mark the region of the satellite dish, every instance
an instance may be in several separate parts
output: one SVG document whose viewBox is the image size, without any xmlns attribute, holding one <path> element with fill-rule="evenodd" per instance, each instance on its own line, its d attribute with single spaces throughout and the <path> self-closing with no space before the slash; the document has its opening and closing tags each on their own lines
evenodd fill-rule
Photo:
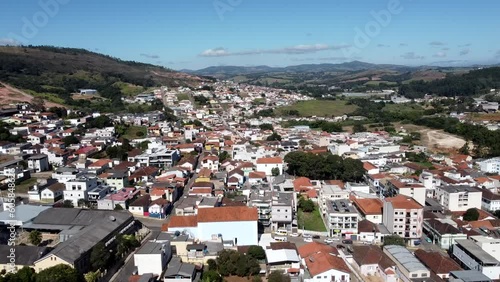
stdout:
<svg viewBox="0 0 500 282">
<path fill-rule="evenodd" d="M 109 216 L 109 220 L 111 221 L 115 221 L 117 219 L 113 216 Z"/>
</svg>

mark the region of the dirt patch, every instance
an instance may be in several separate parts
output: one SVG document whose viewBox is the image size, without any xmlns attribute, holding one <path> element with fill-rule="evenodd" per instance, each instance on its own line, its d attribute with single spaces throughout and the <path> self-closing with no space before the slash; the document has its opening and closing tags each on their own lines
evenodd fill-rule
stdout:
<svg viewBox="0 0 500 282">
<path fill-rule="evenodd" d="M 426 129 L 420 131 L 423 145 L 427 146 L 430 150 L 435 151 L 440 151 L 449 152 L 460 149 L 467 142 L 461 138 L 451 134 L 449 134 L 441 130 L 436 130 Z"/>
<path fill-rule="evenodd" d="M 0 84 L 4 86 L 5 87 L 0 87 L 0 101 L 2 101 L 2 106 L 5 106 L 12 103 L 25 102 L 30 102 L 33 98 L 33 96 L 11 86 L 1 83 Z M 63 105 L 45 100 L 45 106 L 48 107 L 65 107 Z"/>
</svg>

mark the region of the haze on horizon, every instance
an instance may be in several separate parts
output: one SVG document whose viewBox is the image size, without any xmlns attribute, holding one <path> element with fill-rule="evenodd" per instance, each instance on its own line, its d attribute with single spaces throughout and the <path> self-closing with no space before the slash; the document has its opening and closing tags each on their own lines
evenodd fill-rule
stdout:
<svg viewBox="0 0 500 282">
<path fill-rule="evenodd" d="M 174 69 L 198 69 L 210 66 L 225 65 L 253 66 L 257 65 L 284 66 L 301 64 L 338 63 L 357 60 L 372 63 L 396 64 L 413 66 L 426 65 L 460 66 L 478 64 L 495 64 L 500 62 L 500 38 L 495 36 L 500 23 L 497 12 L 500 8 L 500 2 L 491 0 L 478 2 L 464 0 L 450 1 L 415 0 L 361 0 L 357 1 L 327 0 L 271 0 L 189 0 L 149 1 L 129 0 L 122 1 L 82 0 L 50 0 L 28 1 L 5 0 L 0 3 L 0 9 L 5 12 L 0 19 L 0 45 L 47 45 L 82 48 L 127 60 L 133 60 L 165 66 Z"/>
</svg>

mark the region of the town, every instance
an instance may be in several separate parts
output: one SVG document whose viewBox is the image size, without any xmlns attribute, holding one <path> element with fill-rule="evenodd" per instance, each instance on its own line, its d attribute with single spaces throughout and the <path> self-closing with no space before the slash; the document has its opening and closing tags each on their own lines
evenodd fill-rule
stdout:
<svg viewBox="0 0 500 282">
<path fill-rule="evenodd" d="M 64 281 L 130 281 L 271 281 L 337 282 L 360 281 L 498 281 L 500 277 L 500 157 L 473 158 L 466 140 L 444 153 L 435 152 L 436 146 L 411 143 L 420 135 L 403 125 L 366 127 L 356 122 L 367 117 L 347 114 L 326 117 L 314 116 L 300 118 L 290 109 L 287 116 L 272 115 L 273 109 L 317 101 L 301 92 L 220 80 L 212 83 L 204 82 L 197 87 L 159 87 L 132 97 L 122 98 L 124 103 L 150 106 L 160 104 L 159 109 L 135 113 L 90 113 L 62 107 L 47 107 L 41 99 L 8 105 L 1 110 L 0 181 L 2 188 L 0 254 L 15 253 L 15 259 L 2 255 L 0 281 L 19 274 L 46 277 L 65 275 Z M 421 100 L 404 98 L 386 90 L 379 98 L 393 105 L 423 103 L 439 98 L 428 96 Z M 498 104 L 477 99 L 474 107 L 492 113 L 498 111 Z M 354 120 L 354 127 L 347 130 L 329 130 L 320 126 Z M 462 123 L 484 125 L 455 112 L 450 115 Z M 77 95 L 99 95 L 96 89 L 81 89 Z M 498 123 L 487 124 L 488 130 L 497 130 Z M 444 139 L 453 141 L 454 135 L 444 135 Z"/>
</svg>

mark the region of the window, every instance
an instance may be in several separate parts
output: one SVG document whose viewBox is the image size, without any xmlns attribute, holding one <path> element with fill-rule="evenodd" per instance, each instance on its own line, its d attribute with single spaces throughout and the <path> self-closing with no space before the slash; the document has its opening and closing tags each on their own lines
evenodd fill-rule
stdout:
<svg viewBox="0 0 500 282">
<path fill-rule="evenodd" d="M 412 274 L 412 276 L 411 274 L 412 278 L 418 277 L 418 274 Z"/>
<path fill-rule="evenodd" d="M 427 273 L 423 273 L 422 272 L 421 277 L 427 277 Z"/>
</svg>

